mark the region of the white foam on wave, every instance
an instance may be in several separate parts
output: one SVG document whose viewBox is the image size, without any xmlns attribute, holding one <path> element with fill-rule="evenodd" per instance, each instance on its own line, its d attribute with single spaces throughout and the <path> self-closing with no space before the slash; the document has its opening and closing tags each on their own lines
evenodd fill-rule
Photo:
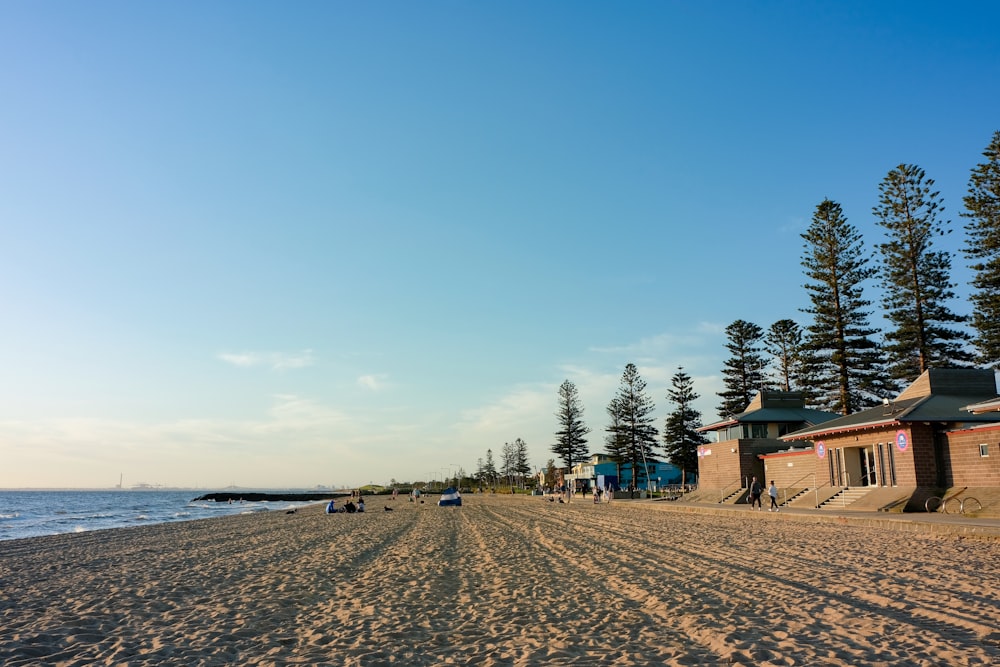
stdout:
<svg viewBox="0 0 1000 667">
<path fill-rule="evenodd" d="M 250 508 L 245 510 L 240 513 L 242 514 L 250 514 L 270 511 L 265 507 L 258 507 L 256 508 Z"/>
</svg>

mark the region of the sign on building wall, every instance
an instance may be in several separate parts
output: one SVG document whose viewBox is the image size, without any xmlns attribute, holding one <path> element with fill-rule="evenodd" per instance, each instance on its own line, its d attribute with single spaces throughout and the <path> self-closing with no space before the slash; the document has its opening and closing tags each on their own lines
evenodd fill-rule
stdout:
<svg viewBox="0 0 1000 667">
<path fill-rule="evenodd" d="M 907 435 L 905 431 L 899 430 L 896 435 L 896 446 L 900 452 L 905 452 L 907 448 L 908 442 Z"/>
<path fill-rule="evenodd" d="M 824 441 L 820 441 L 816 443 L 815 450 L 818 458 L 823 459 L 826 455 L 826 447 Z"/>
</svg>

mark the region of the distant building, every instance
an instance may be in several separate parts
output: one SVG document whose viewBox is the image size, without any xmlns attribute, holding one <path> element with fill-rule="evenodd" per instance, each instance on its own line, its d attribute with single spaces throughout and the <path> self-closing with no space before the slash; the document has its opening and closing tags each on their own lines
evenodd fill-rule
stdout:
<svg viewBox="0 0 1000 667">
<path fill-rule="evenodd" d="M 681 483 L 682 471 L 674 464 L 650 459 L 643 468 L 633 477 L 631 465 L 627 463 L 618 463 L 605 454 L 595 454 L 585 461 L 573 466 L 572 471 L 564 476 L 565 483 L 572 486 L 578 492 L 590 492 L 596 487 L 604 488 L 610 485 L 617 490 L 629 488 L 632 484 L 639 490 L 656 490 Z"/>
</svg>

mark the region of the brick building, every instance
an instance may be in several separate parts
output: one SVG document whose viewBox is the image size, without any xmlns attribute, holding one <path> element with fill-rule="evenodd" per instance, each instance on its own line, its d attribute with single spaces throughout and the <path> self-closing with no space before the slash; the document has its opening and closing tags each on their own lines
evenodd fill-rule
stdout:
<svg viewBox="0 0 1000 667">
<path fill-rule="evenodd" d="M 747 481 L 753 476 L 764 479 L 764 465 L 761 456 L 790 448 L 780 438 L 792 432 L 827 422 L 840 416 L 835 413 L 805 408 L 803 392 L 762 391 L 758 394 L 744 412 L 727 419 L 701 427 L 698 431 L 705 435 L 711 442 L 699 448 L 699 490 L 737 491 L 747 486 Z"/>
<path fill-rule="evenodd" d="M 804 473 L 806 460 L 811 459 L 816 481 L 812 485 L 833 489 L 848 487 L 916 489 L 946 489 L 958 486 L 979 487 L 1000 487 L 1000 455 L 996 455 L 1000 440 L 1000 403 L 994 371 L 975 369 L 929 369 L 894 400 L 886 400 L 883 405 L 802 429 L 782 436 L 785 443 L 813 444 L 810 451 L 796 453 L 793 461 Z M 785 461 L 766 456 L 767 475 L 777 478 Z"/>
</svg>

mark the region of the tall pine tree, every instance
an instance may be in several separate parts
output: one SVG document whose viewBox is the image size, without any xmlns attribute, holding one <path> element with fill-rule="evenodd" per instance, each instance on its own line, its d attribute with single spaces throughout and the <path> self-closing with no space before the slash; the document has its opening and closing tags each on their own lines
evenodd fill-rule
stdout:
<svg viewBox="0 0 1000 667">
<path fill-rule="evenodd" d="M 902 164 L 889 172 L 880 184 L 879 205 L 873 208 L 877 222 L 885 231 L 888 240 L 878 246 L 883 258 L 882 266 L 883 306 L 894 328 L 886 333 L 886 349 L 891 377 L 909 383 L 930 367 L 965 366 L 973 359 L 965 345 L 970 337 L 966 332 L 953 326 L 968 319 L 951 311 L 947 302 L 955 297 L 951 280 L 951 260 L 949 252 L 932 250 L 933 238 L 950 233 L 949 221 L 938 221 L 938 214 L 943 211 L 939 192 L 932 190 L 934 184 L 917 165 Z"/>
<path fill-rule="evenodd" d="M 517 438 L 513 444 L 514 452 L 514 471 L 520 483 L 523 489 L 525 479 L 531 472 L 531 467 L 528 456 L 526 443 L 522 438 Z"/>
<path fill-rule="evenodd" d="M 971 322 L 974 332 L 973 343 L 978 352 L 977 361 L 985 366 L 1000 370 L 1000 131 L 994 133 L 992 140 L 983 153 L 986 160 L 972 170 L 967 195 L 964 199 L 966 211 L 961 214 L 970 220 L 965 227 L 968 235 L 964 254 L 974 262 L 969 266 L 975 273 L 971 283 L 974 290 L 970 297 L 973 307 Z"/>
<path fill-rule="evenodd" d="M 482 468 L 483 479 L 487 481 L 490 485 L 495 485 L 498 483 L 499 473 L 496 467 L 493 454 L 492 449 L 487 449 L 486 460 Z"/>
<path fill-rule="evenodd" d="M 879 346 L 872 338 L 879 331 L 869 324 L 871 302 L 863 299 L 863 282 L 875 276 L 875 269 L 869 266 L 870 258 L 865 255 L 861 234 L 845 217 L 839 204 L 826 198 L 816 208 L 810 226 L 802 236 L 805 242 L 801 263 L 809 281 L 805 284 L 812 306 L 802 311 L 813 316 L 813 322 L 807 327 L 803 348 L 805 371 L 809 378 L 808 387 L 815 393 L 811 405 L 847 415 L 872 405 L 888 393 L 884 383 L 885 368 Z"/>
<path fill-rule="evenodd" d="M 773 358 L 777 366 L 778 382 L 780 389 L 787 392 L 801 387 L 802 343 L 803 337 L 801 327 L 794 321 L 790 319 L 783 319 L 774 323 L 767 331 L 764 338 L 765 349 Z"/>
<path fill-rule="evenodd" d="M 551 447 L 551 451 L 559 457 L 567 468 L 571 469 L 573 465 L 582 461 L 589 456 L 586 436 L 591 430 L 583 423 L 583 410 L 576 385 L 567 379 L 559 387 L 558 410 L 556 414 L 560 429 L 555 433 L 556 441 Z"/>
<path fill-rule="evenodd" d="M 671 379 L 672 388 L 667 391 L 667 398 L 675 405 L 675 409 L 670 413 L 666 420 L 663 437 L 664 441 L 664 450 L 668 461 L 679 467 L 683 471 L 685 481 L 698 473 L 697 447 L 708 441 L 697 429 L 702 425 L 700 412 L 694 408 L 693 403 L 700 397 L 694 390 L 692 378 L 680 368 Z"/>
<path fill-rule="evenodd" d="M 628 450 L 625 433 L 622 427 L 622 408 L 617 395 L 610 402 L 606 409 L 609 419 L 608 425 L 605 429 L 605 450 L 609 458 L 616 463 L 616 476 L 621 483 L 621 465 L 627 460 Z"/>
<path fill-rule="evenodd" d="M 765 370 L 768 362 L 762 355 L 762 343 L 764 332 L 758 325 L 741 319 L 733 322 L 725 330 L 728 341 L 725 346 L 732 356 L 724 362 L 722 373 L 725 390 L 717 393 L 723 400 L 718 408 L 720 417 L 724 419 L 743 412 L 747 407 L 756 393 L 766 386 Z"/>
<path fill-rule="evenodd" d="M 628 363 L 622 376 L 620 387 L 616 395 L 618 414 L 618 428 L 625 450 L 625 459 L 631 466 L 632 476 L 630 487 L 634 490 L 647 479 L 647 463 L 654 461 L 654 449 L 657 445 L 658 429 L 653 425 L 655 405 L 652 400 L 646 393 L 646 382 L 641 378 L 635 365 Z"/>
</svg>

